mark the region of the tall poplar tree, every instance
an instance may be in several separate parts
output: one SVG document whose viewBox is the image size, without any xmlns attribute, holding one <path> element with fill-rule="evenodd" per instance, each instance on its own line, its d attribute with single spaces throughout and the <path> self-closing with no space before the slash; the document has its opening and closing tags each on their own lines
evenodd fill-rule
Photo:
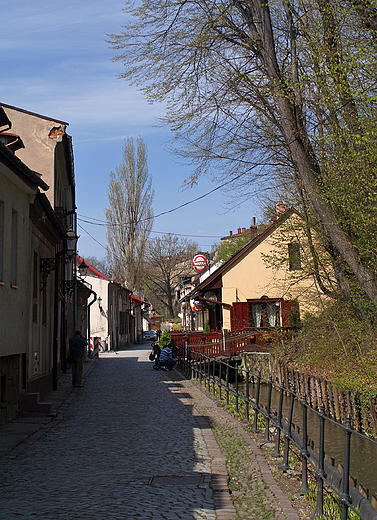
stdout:
<svg viewBox="0 0 377 520">
<path fill-rule="evenodd" d="M 145 275 L 145 256 L 146 244 L 153 222 L 153 213 L 152 204 L 154 196 L 152 185 L 152 178 L 148 171 L 146 144 L 142 138 L 136 139 L 136 148 L 132 137 L 128 137 L 125 142 L 123 152 L 123 161 L 110 176 L 110 181 L 108 191 L 109 206 L 106 211 L 108 248 L 107 253 L 108 261 L 112 274 L 118 282 L 124 283 L 128 288 L 137 293 L 141 291 Z"/>
</svg>

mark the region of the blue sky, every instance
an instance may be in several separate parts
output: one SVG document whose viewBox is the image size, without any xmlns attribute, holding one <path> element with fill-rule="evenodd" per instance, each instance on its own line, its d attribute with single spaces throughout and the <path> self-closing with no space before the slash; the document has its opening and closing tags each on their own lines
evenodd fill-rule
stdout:
<svg viewBox="0 0 377 520">
<path fill-rule="evenodd" d="M 114 51 L 107 47 L 106 34 L 119 32 L 126 15 L 122 10 L 124 6 L 123 0 L 67 0 L 63 3 L 23 0 L 4 3 L 1 9 L 2 30 L 0 36 L 1 59 L 0 102 L 68 122 L 68 132 L 73 138 L 77 192 L 77 210 L 79 217 L 79 253 L 83 256 L 106 257 L 106 227 L 91 223 L 95 219 L 104 220 L 104 210 L 108 204 L 107 193 L 109 174 L 122 162 L 122 150 L 126 136 L 141 137 L 147 142 L 149 171 L 153 178 L 155 197 L 153 206 L 155 215 L 174 208 L 206 193 L 217 186 L 208 178 L 202 178 L 196 187 L 182 190 L 181 185 L 194 168 L 178 164 L 177 159 L 164 149 L 164 145 L 171 136 L 168 130 L 162 130 L 153 126 L 157 117 L 164 114 L 163 104 L 149 105 L 138 91 L 116 76 L 122 71 L 121 64 L 111 62 Z M 240 227 L 248 227 L 253 216 L 258 216 L 258 210 L 250 201 L 231 211 L 225 205 L 228 200 L 223 192 L 218 191 L 205 198 L 154 220 L 152 237 L 167 232 L 186 235 L 197 242 L 202 250 L 208 250 L 215 241 Z"/>
</svg>

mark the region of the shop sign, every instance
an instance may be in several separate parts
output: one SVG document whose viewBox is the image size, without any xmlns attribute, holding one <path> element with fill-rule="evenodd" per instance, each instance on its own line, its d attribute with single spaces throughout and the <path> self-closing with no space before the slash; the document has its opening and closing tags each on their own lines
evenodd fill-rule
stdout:
<svg viewBox="0 0 377 520">
<path fill-rule="evenodd" d="M 203 311 L 204 309 L 203 304 L 197 300 L 191 299 L 190 301 L 190 305 L 193 311 Z"/>
<path fill-rule="evenodd" d="M 193 260 L 193 266 L 195 270 L 199 273 L 205 271 L 207 267 L 207 260 L 205 256 L 201 254 L 199 254 L 195 256 Z"/>
<path fill-rule="evenodd" d="M 212 300 L 217 301 L 217 296 L 211 291 L 209 291 L 204 294 L 204 298 L 207 300 Z M 213 309 L 216 305 L 216 303 L 211 303 L 207 301 L 205 301 L 204 304 L 207 309 Z"/>
</svg>

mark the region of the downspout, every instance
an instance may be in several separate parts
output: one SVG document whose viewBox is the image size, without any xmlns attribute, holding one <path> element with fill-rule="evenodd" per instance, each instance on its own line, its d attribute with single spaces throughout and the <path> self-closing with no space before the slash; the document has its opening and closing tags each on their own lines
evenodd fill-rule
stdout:
<svg viewBox="0 0 377 520">
<path fill-rule="evenodd" d="M 118 308 L 117 319 L 117 350 L 119 350 L 120 344 L 120 294 L 121 288 L 118 288 L 117 295 L 117 304 Z"/>
<path fill-rule="evenodd" d="M 52 369 L 52 382 L 53 390 L 57 390 L 58 386 L 58 331 L 58 326 L 59 318 L 58 320 L 59 306 L 59 272 L 60 262 L 57 260 L 64 255 L 66 251 L 63 248 L 63 250 L 55 254 L 56 267 L 54 274 L 54 317 L 53 334 Z"/>
<path fill-rule="evenodd" d="M 90 309 L 91 305 L 93 305 L 97 299 L 97 295 L 94 291 L 90 290 L 94 297 L 93 301 L 90 302 L 87 306 L 87 340 L 88 356 L 90 352 Z"/>
<path fill-rule="evenodd" d="M 73 288 L 74 286 L 73 295 L 73 323 L 74 327 L 73 328 L 75 332 L 77 329 L 77 323 L 78 319 L 77 312 L 77 245 L 73 257 L 73 282 L 74 280 Z M 75 209 L 73 215 L 73 221 L 74 219 L 73 226 L 75 236 L 77 236 L 77 218 L 75 200 L 75 191 L 74 186 L 72 186 L 73 198 L 73 202 Z"/>
</svg>

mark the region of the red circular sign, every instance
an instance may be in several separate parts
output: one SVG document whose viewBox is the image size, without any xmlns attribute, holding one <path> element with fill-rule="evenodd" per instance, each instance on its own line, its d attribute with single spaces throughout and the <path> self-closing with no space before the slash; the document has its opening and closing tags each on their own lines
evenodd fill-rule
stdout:
<svg viewBox="0 0 377 520">
<path fill-rule="evenodd" d="M 203 272 L 207 267 L 207 260 L 205 256 L 201 254 L 199 254 L 195 256 L 193 260 L 193 265 L 194 269 L 198 272 Z"/>
</svg>

